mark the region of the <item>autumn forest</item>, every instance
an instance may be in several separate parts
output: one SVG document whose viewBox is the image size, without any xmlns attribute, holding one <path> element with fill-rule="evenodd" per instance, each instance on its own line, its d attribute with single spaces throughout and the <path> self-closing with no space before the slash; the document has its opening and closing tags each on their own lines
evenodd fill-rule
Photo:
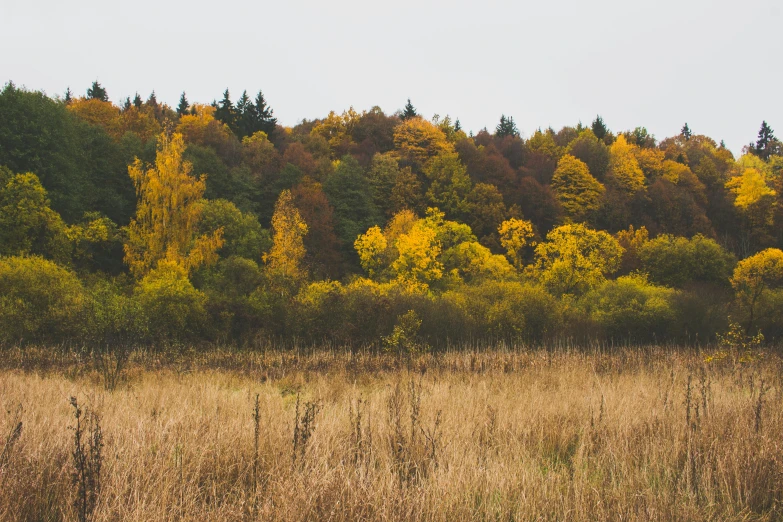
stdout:
<svg viewBox="0 0 783 522">
<path fill-rule="evenodd" d="M 262 93 L 225 93 L 210 103 L 191 103 L 184 92 L 176 109 L 139 95 L 115 105 L 97 81 L 82 95 L 49 96 L 7 83 L 0 92 L 0 344 L 34 343 L 153 346 L 181 343 L 250 346 L 289 342 L 377 348 L 395 353 L 425 352 L 463 343 L 500 342 L 544 345 L 561 341 L 709 343 L 729 333 L 757 341 L 782 339 L 783 319 L 783 147 L 766 121 L 747 131 L 749 143 L 738 157 L 717 141 L 684 124 L 680 134 L 660 139 L 643 128 L 614 129 L 598 115 L 594 121 L 520 136 L 514 117 L 502 115 L 495 127 L 468 134 L 453 115 L 419 115 L 411 100 L 395 113 L 350 108 L 285 128 Z"/>
</svg>

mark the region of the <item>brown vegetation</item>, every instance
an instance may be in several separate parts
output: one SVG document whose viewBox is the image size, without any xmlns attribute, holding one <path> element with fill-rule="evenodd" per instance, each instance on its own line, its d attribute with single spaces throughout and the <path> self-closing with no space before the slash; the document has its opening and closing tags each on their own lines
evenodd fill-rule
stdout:
<svg viewBox="0 0 783 522">
<path fill-rule="evenodd" d="M 240 520 L 779 520 L 783 514 L 783 450 L 781 446 L 783 377 L 779 354 L 688 352 L 666 348 L 515 350 L 468 351 L 405 357 L 324 350 L 306 354 L 293 351 L 132 354 L 115 391 L 107 391 L 102 373 L 79 353 L 27 348 L 0 353 L 0 520 Z M 96 477 L 76 468 L 74 396 L 83 412 L 83 451 L 90 451 L 95 431 L 99 433 Z M 84 510 L 85 487 L 94 498 L 94 509 Z"/>
</svg>

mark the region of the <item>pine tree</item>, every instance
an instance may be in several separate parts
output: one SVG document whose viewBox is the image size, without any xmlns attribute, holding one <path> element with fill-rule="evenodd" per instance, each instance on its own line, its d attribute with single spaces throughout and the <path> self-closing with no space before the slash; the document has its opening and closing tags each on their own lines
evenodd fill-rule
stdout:
<svg viewBox="0 0 783 522">
<path fill-rule="evenodd" d="M 416 110 L 412 104 L 409 97 L 402 113 L 401 118 L 402 120 L 406 120 L 418 116 L 418 114 Z"/>
<path fill-rule="evenodd" d="M 143 102 L 140 96 L 137 91 L 134 98 L 133 103 L 133 104 L 137 109 L 141 109 L 143 104 Z"/>
<path fill-rule="evenodd" d="M 597 115 L 595 120 L 593 121 L 591 126 L 592 130 L 595 135 L 599 140 L 603 140 L 607 134 L 608 130 L 602 119 L 600 115 Z"/>
<path fill-rule="evenodd" d="M 519 136 L 519 132 L 513 119 L 511 116 L 507 118 L 502 114 L 500 121 L 495 130 L 495 136 L 502 138 L 508 136 Z"/>
<path fill-rule="evenodd" d="M 177 108 L 177 112 L 180 117 L 188 114 L 189 104 L 186 97 L 186 93 L 183 91 L 180 98 L 179 104 Z"/>
<path fill-rule="evenodd" d="M 462 130 L 461 124 L 459 119 L 457 118 L 455 122 L 454 128 L 455 132 L 460 132 L 458 131 Z"/>
<path fill-rule="evenodd" d="M 125 101 L 124 99 L 122 110 L 124 111 L 128 111 L 132 107 L 132 103 L 131 102 L 130 97 L 126 97 Z"/>
<path fill-rule="evenodd" d="M 687 121 L 683 127 L 682 126 L 681 133 L 686 141 L 690 140 L 692 133 L 687 123 Z"/>
<path fill-rule="evenodd" d="M 97 99 L 106 102 L 108 101 L 108 96 L 106 90 L 101 86 L 97 80 L 92 83 L 92 85 L 87 91 L 87 99 Z"/>
<path fill-rule="evenodd" d="M 72 100 L 72 92 L 69 86 L 66 90 L 64 100 L 65 104 L 67 104 L 71 102 Z"/>
<path fill-rule="evenodd" d="M 227 88 L 224 93 L 221 101 L 217 103 L 217 107 L 215 113 L 215 118 L 228 126 L 233 130 L 235 126 L 236 113 L 233 104 L 230 99 L 229 89 Z"/>
<path fill-rule="evenodd" d="M 262 91 L 259 91 L 255 101 L 255 113 L 256 123 L 253 132 L 260 131 L 258 130 L 265 132 L 268 136 L 272 136 L 275 130 L 277 123 L 277 119 L 273 115 L 273 110 L 267 104 L 263 95 Z"/>
</svg>

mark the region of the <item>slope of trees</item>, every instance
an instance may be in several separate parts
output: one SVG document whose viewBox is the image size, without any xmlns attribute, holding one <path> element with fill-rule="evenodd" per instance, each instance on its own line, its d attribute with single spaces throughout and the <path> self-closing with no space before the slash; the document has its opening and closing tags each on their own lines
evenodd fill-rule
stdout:
<svg viewBox="0 0 783 522">
<path fill-rule="evenodd" d="M 212 106 L 190 102 L 183 91 L 176 109 L 137 94 L 115 106 L 105 88 L 95 81 L 81 98 L 68 91 L 62 100 L 7 84 L 0 93 L 0 328 L 3 342 L 89 340 L 97 334 L 139 342 L 206 341 L 255 342 L 270 338 L 333 340 L 347 344 L 376 343 L 394 331 L 422 347 L 479 338 L 536 341 L 558 338 L 711 339 L 735 320 L 751 335 L 761 329 L 769 340 L 783 336 L 783 252 L 783 150 L 767 121 L 739 159 L 719 143 L 685 125 L 679 135 L 659 141 L 643 127 L 613 133 L 599 115 L 591 125 L 539 130 L 525 140 L 512 116 L 502 116 L 494 131 L 468 136 L 450 116 L 425 119 L 409 101 L 397 114 L 350 109 L 288 128 L 280 125 L 262 92 L 232 100 L 229 90 Z"/>
</svg>

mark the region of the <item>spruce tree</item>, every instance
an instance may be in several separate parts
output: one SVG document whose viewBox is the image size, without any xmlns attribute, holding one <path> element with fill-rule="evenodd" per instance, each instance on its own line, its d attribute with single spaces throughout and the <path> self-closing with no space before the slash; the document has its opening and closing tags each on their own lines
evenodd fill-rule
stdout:
<svg viewBox="0 0 783 522">
<path fill-rule="evenodd" d="M 252 103 L 245 90 L 236 105 L 236 117 L 237 135 L 239 139 L 253 134 L 257 125 L 257 118 L 254 104 Z"/>
<path fill-rule="evenodd" d="M 686 141 L 690 140 L 692 133 L 687 123 L 687 121 L 683 127 L 682 126 L 681 133 Z"/>
<path fill-rule="evenodd" d="M 416 110 L 412 104 L 409 97 L 402 113 L 401 118 L 402 120 L 406 120 L 418 116 L 418 114 Z"/>
<path fill-rule="evenodd" d="M 124 99 L 122 110 L 124 111 L 128 111 L 132 106 L 132 104 L 130 98 L 131 97 L 126 97 L 125 101 Z"/>
<path fill-rule="evenodd" d="M 92 85 L 87 91 L 87 99 L 97 99 L 108 103 L 108 96 L 106 90 L 101 86 L 97 80 L 92 83 Z"/>
<path fill-rule="evenodd" d="M 263 95 L 262 91 L 259 91 L 255 101 L 255 115 L 256 123 L 253 132 L 259 131 L 259 130 L 264 132 L 271 138 L 275 130 L 277 123 L 277 119 L 273 115 L 273 110 L 267 104 Z"/>
<path fill-rule="evenodd" d="M 454 128 L 455 132 L 460 132 L 458 131 L 462 130 L 461 124 L 459 119 L 457 118 L 455 122 L 455 124 Z"/>
<path fill-rule="evenodd" d="M 183 91 L 180 98 L 179 104 L 177 108 L 177 112 L 180 117 L 188 114 L 189 104 L 186 97 L 186 93 Z"/>
<path fill-rule="evenodd" d="M 774 132 L 765 121 L 763 121 L 758 134 L 758 139 L 755 145 L 755 154 L 766 161 L 770 156 L 780 152 L 780 143 L 775 139 Z"/>
<path fill-rule="evenodd" d="M 499 123 L 496 127 L 495 132 L 495 136 L 503 138 L 507 136 L 519 136 L 519 132 L 513 119 L 511 116 L 507 118 L 503 115 L 502 115 Z"/>
<path fill-rule="evenodd" d="M 141 109 L 143 104 L 143 102 L 140 96 L 137 91 L 134 98 L 133 103 L 133 104 L 137 109 Z"/>
<path fill-rule="evenodd" d="M 232 102 L 231 103 L 229 89 L 227 88 L 224 93 L 221 101 L 217 103 L 217 107 L 215 113 L 215 118 L 227 125 L 233 130 L 235 129 L 236 112 Z"/>
<path fill-rule="evenodd" d="M 66 90 L 64 100 L 65 104 L 67 104 L 71 102 L 72 100 L 72 92 L 69 86 Z"/>
<path fill-rule="evenodd" d="M 602 119 L 600 115 L 597 115 L 595 120 L 593 121 L 591 126 L 593 133 L 599 140 L 603 140 L 607 134 L 608 130 Z"/>
</svg>

